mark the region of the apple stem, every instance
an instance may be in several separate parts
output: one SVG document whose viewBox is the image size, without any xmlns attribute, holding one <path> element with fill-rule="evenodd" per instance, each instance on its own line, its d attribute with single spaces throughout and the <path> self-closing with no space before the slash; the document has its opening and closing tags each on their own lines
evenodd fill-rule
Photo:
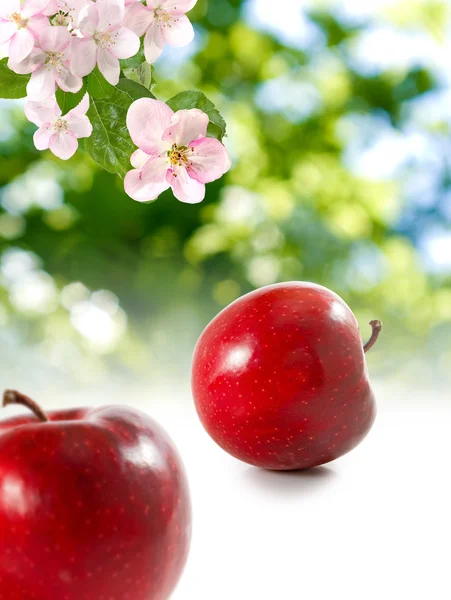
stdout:
<svg viewBox="0 0 451 600">
<path fill-rule="evenodd" d="M 11 390 L 5 390 L 3 397 L 3 407 L 14 404 L 22 405 L 28 408 L 38 417 L 40 421 L 45 422 L 49 422 L 49 419 L 45 413 L 37 403 L 27 396 L 17 391 Z"/>
<path fill-rule="evenodd" d="M 382 328 L 382 322 L 379 320 L 372 320 L 369 324 L 371 325 L 372 329 L 372 333 L 370 338 L 367 342 L 363 347 L 364 353 L 368 352 L 374 345 L 376 342 L 378 338 Z"/>
</svg>

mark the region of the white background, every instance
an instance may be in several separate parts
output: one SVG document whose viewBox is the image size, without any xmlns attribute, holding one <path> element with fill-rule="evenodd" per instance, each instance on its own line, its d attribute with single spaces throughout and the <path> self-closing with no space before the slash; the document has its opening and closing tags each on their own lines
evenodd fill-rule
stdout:
<svg viewBox="0 0 451 600">
<path fill-rule="evenodd" d="M 189 473 L 195 510 L 194 538 L 189 564 L 175 596 L 177 600 L 327 600 L 331 599 L 364 600 L 451 599 L 451 405 L 444 401 L 427 403 L 427 397 L 410 404 L 407 390 L 399 390 L 390 397 L 380 398 L 378 419 L 368 438 L 350 454 L 326 466 L 302 473 L 271 473 L 242 464 L 223 452 L 206 436 L 195 418 L 187 415 L 185 423 L 164 416 L 165 425 L 177 439 Z"/>
<path fill-rule="evenodd" d="M 406 388 L 390 389 L 380 383 L 376 387 L 379 412 L 374 428 L 366 440 L 350 454 L 326 466 L 302 473 L 271 473 L 248 466 L 227 455 L 204 432 L 195 414 L 189 393 L 145 392 L 131 388 L 69 394 L 64 397 L 37 398 L 48 408 L 93 404 L 127 403 L 146 411 L 159 421 L 173 437 L 185 463 L 190 481 L 194 511 L 194 537 L 188 565 L 173 600 L 444 600 L 451 598 L 450 560 L 451 556 L 451 404 L 448 396 L 433 391 L 413 393 Z"/>
</svg>

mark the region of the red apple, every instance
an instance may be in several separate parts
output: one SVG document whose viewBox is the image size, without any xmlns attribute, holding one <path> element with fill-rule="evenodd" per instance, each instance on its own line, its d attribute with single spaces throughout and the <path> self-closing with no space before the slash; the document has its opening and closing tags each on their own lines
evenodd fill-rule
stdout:
<svg viewBox="0 0 451 600">
<path fill-rule="evenodd" d="M 95 409 L 81 408 L 45 414 L 33 401 L 18 392 L 5 392 L 4 404 L 19 403 L 28 406 L 36 415 L 18 417 L 0 422 L 0 600 L 165 600 L 170 596 L 180 576 L 186 560 L 189 546 L 191 514 L 188 488 L 183 466 L 169 437 L 156 422 L 144 414 L 126 407 L 110 406 Z"/>
<path fill-rule="evenodd" d="M 375 401 L 368 379 L 364 353 L 374 344 L 381 329 L 380 321 L 372 321 L 373 334 L 366 346 L 362 345 L 357 321 L 349 307 L 338 295 L 324 287 L 310 283 L 290 282 L 265 287 L 243 296 L 224 309 L 204 330 L 195 348 L 192 371 L 192 389 L 197 411 L 206 430 L 221 447 L 235 457 L 250 464 L 268 469 L 281 470 L 305 469 L 332 461 L 355 447 L 369 432 L 375 417 Z"/>
</svg>

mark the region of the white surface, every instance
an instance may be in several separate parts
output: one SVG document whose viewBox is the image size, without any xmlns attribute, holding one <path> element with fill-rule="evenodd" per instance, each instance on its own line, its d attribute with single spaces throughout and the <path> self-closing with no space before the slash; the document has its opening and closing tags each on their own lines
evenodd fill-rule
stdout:
<svg viewBox="0 0 451 600">
<path fill-rule="evenodd" d="M 450 508 L 451 404 L 445 397 L 432 402 L 433 394 L 414 399 L 406 390 L 389 395 L 378 389 L 379 415 L 371 434 L 356 450 L 327 466 L 303 473 L 271 473 L 250 467 L 228 456 L 210 440 L 197 419 L 188 393 L 175 399 L 162 394 L 127 389 L 127 393 L 118 389 L 65 396 L 64 406 L 90 405 L 89 396 L 98 404 L 127 402 L 149 413 L 163 425 L 174 439 L 184 460 L 190 480 L 194 511 L 194 537 L 188 566 L 172 600 L 450 600 L 451 582 L 449 573 L 451 526 Z M 61 395 L 49 397 L 47 403 L 40 392 L 37 399 L 48 409 L 62 406 Z"/>
<path fill-rule="evenodd" d="M 451 451 L 451 409 L 443 404 L 426 407 L 381 408 L 374 428 L 367 440 L 346 457 L 310 472 L 283 474 L 261 471 L 238 462 L 218 449 L 202 431 L 196 419 L 188 416 L 184 424 L 164 418 L 183 453 L 190 478 L 195 512 L 193 546 L 187 570 L 173 599 L 180 600 L 342 600 L 449 599 L 451 595 L 450 562 L 451 519 L 450 465 Z"/>
</svg>

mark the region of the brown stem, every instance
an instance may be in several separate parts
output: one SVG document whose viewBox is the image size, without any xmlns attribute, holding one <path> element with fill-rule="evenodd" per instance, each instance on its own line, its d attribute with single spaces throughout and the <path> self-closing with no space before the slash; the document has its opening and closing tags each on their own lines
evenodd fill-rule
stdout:
<svg viewBox="0 0 451 600">
<path fill-rule="evenodd" d="M 382 322 L 379 320 L 372 320 L 369 324 L 371 325 L 372 329 L 372 334 L 370 338 L 367 342 L 363 347 L 364 353 L 365 353 L 373 347 L 377 340 L 381 331 L 382 327 Z"/>
<path fill-rule="evenodd" d="M 17 391 L 11 390 L 5 390 L 3 397 L 3 407 L 14 404 L 22 405 L 28 408 L 43 422 L 47 422 L 50 420 L 45 413 L 40 407 L 37 403 L 27 396 Z"/>
</svg>

